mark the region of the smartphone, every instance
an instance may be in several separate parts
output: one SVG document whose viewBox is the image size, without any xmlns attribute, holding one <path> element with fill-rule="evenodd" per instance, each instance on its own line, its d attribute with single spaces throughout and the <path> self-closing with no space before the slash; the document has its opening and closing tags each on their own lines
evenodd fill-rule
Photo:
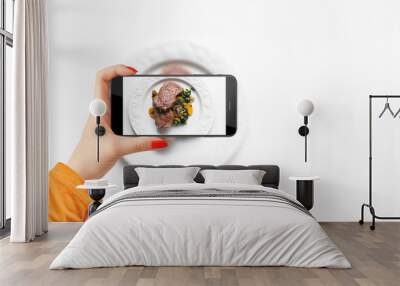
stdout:
<svg viewBox="0 0 400 286">
<path fill-rule="evenodd" d="M 216 137 L 233 136 L 237 129 L 237 82 L 235 77 L 231 75 L 133 75 L 135 76 L 117 77 L 111 81 L 111 126 L 114 133 L 123 136 L 212 136 Z"/>
</svg>

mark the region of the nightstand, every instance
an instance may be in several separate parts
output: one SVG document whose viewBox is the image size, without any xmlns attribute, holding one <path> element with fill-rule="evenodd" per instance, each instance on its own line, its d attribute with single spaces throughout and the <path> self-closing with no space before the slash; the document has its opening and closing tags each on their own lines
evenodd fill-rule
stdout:
<svg viewBox="0 0 400 286">
<path fill-rule="evenodd" d="M 297 177 L 293 176 L 288 178 L 290 179 L 288 180 L 296 181 L 296 198 L 307 210 L 311 210 L 313 208 L 314 200 L 314 181 L 318 180 L 321 178 L 315 176 L 303 177 Z"/>
<path fill-rule="evenodd" d="M 88 216 L 91 216 L 97 209 L 101 204 L 104 197 L 107 189 L 113 188 L 117 186 L 116 185 L 110 184 L 108 184 L 104 186 L 98 186 L 90 185 L 84 184 L 86 185 L 80 185 L 75 188 L 80 189 L 86 189 L 88 190 L 88 194 L 93 201 L 92 202 L 88 207 Z"/>
</svg>

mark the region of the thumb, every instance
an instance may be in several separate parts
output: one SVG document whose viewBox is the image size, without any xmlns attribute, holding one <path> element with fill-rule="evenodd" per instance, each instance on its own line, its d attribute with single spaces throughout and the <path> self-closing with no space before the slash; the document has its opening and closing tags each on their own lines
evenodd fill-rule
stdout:
<svg viewBox="0 0 400 286">
<path fill-rule="evenodd" d="M 168 141 L 165 140 L 161 138 L 153 137 L 121 137 L 119 138 L 118 149 L 118 153 L 122 155 L 125 155 L 133 153 L 146 151 L 151 150 L 160 149 L 168 147 Z"/>
</svg>

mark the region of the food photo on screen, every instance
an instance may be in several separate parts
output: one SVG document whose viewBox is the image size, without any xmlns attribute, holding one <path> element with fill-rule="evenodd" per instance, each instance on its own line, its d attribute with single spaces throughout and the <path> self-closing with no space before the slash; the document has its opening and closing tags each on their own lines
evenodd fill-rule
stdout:
<svg viewBox="0 0 400 286">
<path fill-rule="evenodd" d="M 167 75 L 159 76 L 155 75 L 153 76 L 136 76 L 123 78 L 123 135 L 215 135 L 217 136 L 226 134 L 226 77 L 222 76 L 209 76 L 205 75 L 201 76 L 181 76 Z"/>
</svg>

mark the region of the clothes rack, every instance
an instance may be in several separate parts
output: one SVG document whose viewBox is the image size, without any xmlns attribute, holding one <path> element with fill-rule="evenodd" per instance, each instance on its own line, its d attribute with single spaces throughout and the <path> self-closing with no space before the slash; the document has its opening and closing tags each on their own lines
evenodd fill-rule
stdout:
<svg viewBox="0 0 400 286">
<path fill-rule="evenodd" d="M 361 226 L 364 222 L 364 209 L 365 207 L 369 208 L 372 218 L 372 223 L 370 226 L 370 230 L 375 230 L 375 219 L 388 220 L 399 220 L 400 217 L 393 217 L 381 216 L 377 215 L 373 206 L 372 193 L 373 195 L 372 188 L 372 174 L 373 169 L 372 162 L 372 124 L 372 105 L 374 99 L 379 99 L 386 98 L 384 99 L 395 98 L 400 98 L 400 95 L 370 95 L 369 98 L 369 200 L 368 204 L 364 202 L 361 207 L 361 219 L 358 221 Z"/>
</svg>

